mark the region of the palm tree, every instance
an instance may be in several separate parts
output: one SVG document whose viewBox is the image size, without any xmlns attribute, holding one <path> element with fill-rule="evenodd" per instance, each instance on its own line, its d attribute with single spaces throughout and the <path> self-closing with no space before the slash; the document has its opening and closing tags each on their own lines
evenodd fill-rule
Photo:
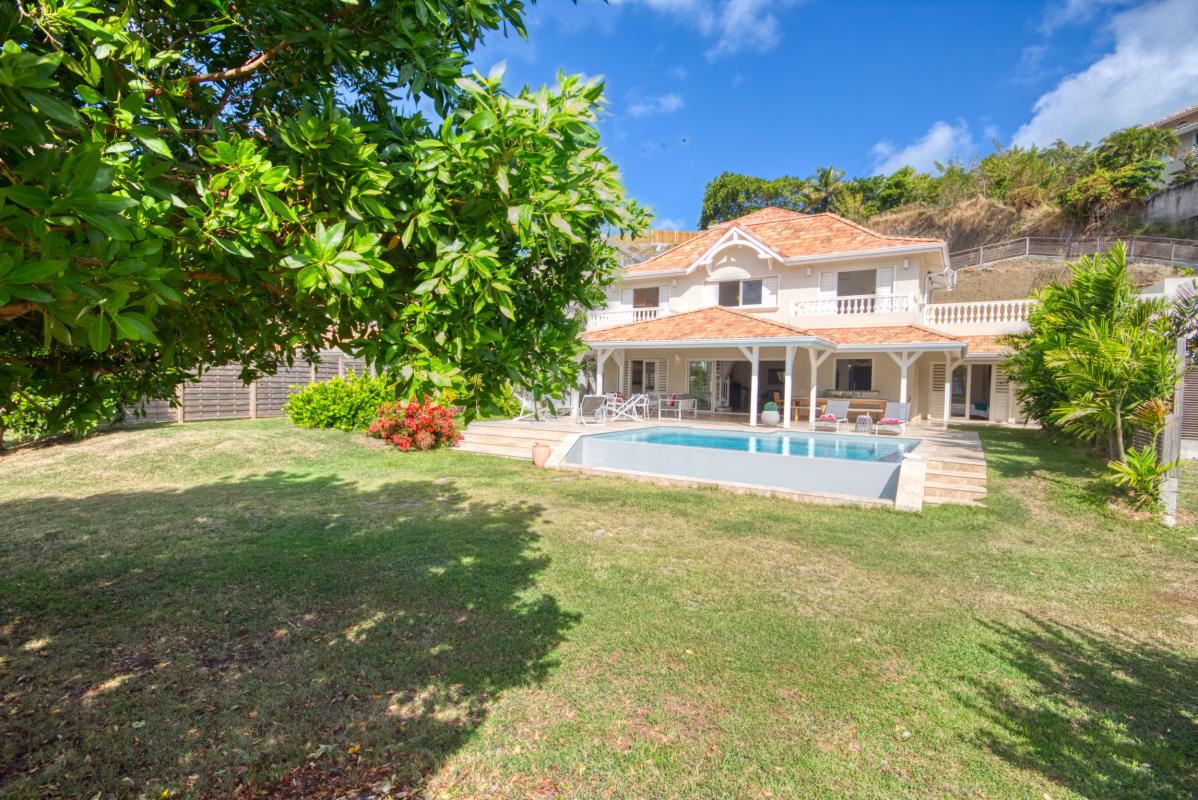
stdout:
<svg viewBox="0 0 1198 800">
<path fill-rule="evenodd" d="M 819 213 L 831 210 L 837 197 L 845 188 L 844 178 L 846 173 L 831 166 L 817 168 L 815 175 L 809 182 L 807 210 L 812 213 Z"/>
</svg>

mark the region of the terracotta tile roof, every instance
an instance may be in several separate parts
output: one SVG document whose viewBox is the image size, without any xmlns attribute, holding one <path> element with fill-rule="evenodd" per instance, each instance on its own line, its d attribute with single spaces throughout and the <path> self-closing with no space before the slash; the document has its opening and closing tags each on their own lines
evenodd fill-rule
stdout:
<svg viewBox="0 0 1198 800">
<path fill-rule="evenodd" d="M 967 343 L 967 354 L 1007 354 L 1012 352 L 1012 348 L 1002 342 L 1003 336 L 999 335 L 964 335 L 957 338 Z"/>
<path fill-rule="evenodd" d="M 786 259 L 926 244 L 943 244 L 942 240 L 913 237 L 903 237 L 883 235 L 831 213 L 807 214 L 770 207 L 712 227 L 688 242 L 640 263 L 628 267 L 625 273 L 631 276 L 643 273 L 662 271 L 685 271 L 733 226 L 742 229 Z"/>
<path fill-rule="evenodd" d="M 932 344 L 962 342 L 962 337 L 954 337 L 918 326 L 888 326 L 814 329 L 810 332 L 818 337 L 832 342 L 838 345 L 869 345 L 890 346 L 908 344 Z"/>
<path fill-rule="evenodd" d="M 1198 103 L 1171 113 L 1151 122 L 1147 123 L 1146 127 L 1158 127 L 1171 122 L 1177 119 L 1188 115 L 1198 110 Z"/>
<path fill-rule="evenodd" d="M 809 331 L 777 321 L 722 307 L 716 306 L 693 311 L 669 315 L 652 320 L 632 323 L 586 332 L 582 338 L 589 344 L 642 341 L 698 341 L 728 339 L 748 339 L 793 338 L 812 335 Z"/>
</svg>

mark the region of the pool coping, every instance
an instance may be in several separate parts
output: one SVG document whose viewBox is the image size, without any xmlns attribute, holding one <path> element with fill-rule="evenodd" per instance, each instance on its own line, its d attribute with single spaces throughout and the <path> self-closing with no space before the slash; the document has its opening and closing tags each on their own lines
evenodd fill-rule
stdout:
<svg viewBox="0 0 1198 800">
<path fill-rule="evenodd" d="M 613 432 L 609 430 L 593 430 L 567 434 L 552 451 L 545 467 L 549 469 L 565 469 L 599 476 L 620 477 L 658 485 L 685 488 L 714 488 L 728 490 L 738 494 L 752 494 L 827 505 L 848 505 L 872 508 L 885 508 L 917 512 L 922 511 L 927 458 L 924 454 L 916 455 L 927 441 L 920 437 L 893 437 L 915 439 L 920 443 L 914 452 L 905 454 L 899 466 L 899 476 L 895 499 L 873 498 L 856 495 L 799 490 L 726 480 L 696 478 L 626 469 L 571 464 L 565 461 L 566 456 L 581 438 Z M 715 429 L 744 432 L 745 427 L 728 424 Z M 774 432 L 796 431 L 779 427 Z M 687 427 L 673 425 L 660 427 Z"/>
</svg>

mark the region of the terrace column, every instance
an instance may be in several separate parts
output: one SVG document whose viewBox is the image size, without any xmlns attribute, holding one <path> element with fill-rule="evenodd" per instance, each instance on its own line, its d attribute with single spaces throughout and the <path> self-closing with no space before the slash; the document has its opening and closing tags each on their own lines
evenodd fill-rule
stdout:
<svg viewBox="0 0 1198 800">
<path fill-rule="evenodd" d="M 791 424 L 793 397 L 793 364 L 796 348 L 793 344 L 786 346 L 784 381 L 783 428 L 790 428 Z"/>
<path fill-rule="evenodd" d="M 625 351 L 622 349 L 613 352 L 613 354 L 617 361 L 617 382 L 616 393 L 623 393 L 625 382 Z"/>
<path fill-rule="evenodd" d="M 815 348 L 810 348 L 808 352 L 810 364 L 810 396 L 809 421 L 814 428 L 814 422 L 817 415 L 817 382 L 818 368 L 832 351 L 830 350 L 819 350 Z"/>
<path fill-rule="evenodd" d="M 750 348 L 738 347 L 751 363 L 750 406 L 750 419 L 749 424 L 753 427 L 757 426 L 758 415 L 759 371 L 759 357 L 760 347 L 755 345 Z"/>
<path fill-rule="evenodd" d="M 898 402 L 904 403 L 909 402 L 908 397 L 909 386 L 908 375 L 909 368 L 918 358 L 920 354 L 905 351 L 898 353 L 890 352 L 889 355 L 900 367 L 900 390 Z"/>
<path fill-rule="evenodd" d="M 613 351 L 610 349 L 600 349 L 596 351 L 596 386 L 595 390 L 597 395 L 604 395 L 604 380 L 603 376 L 605 364 Z"/>
</svg>

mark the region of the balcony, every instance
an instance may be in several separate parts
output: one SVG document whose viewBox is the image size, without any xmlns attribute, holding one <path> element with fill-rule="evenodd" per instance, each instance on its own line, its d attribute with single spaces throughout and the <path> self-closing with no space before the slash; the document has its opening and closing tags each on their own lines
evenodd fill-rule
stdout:
<svg viewBox="0 0 1198 800">
<path fill-rule="evenodd" d="M 602 309 L 587 311 L 587 330 L 591 330 L 629 323 L 652 320 L 669 313 L 668 308 L 656 307 L 646 308 Z"/>
<path fill-rule="evenodd" d="M 927 305 L 923 308 L 922 319 L 923 324 L 937 328 L 984 328 L 988 332 L 1015 332 L 1025 328 L 1034 300 L 1023 299 L 956 303 L 940 303 Z"/>
<path fill-rule="evenodd" d="M 846 295 L 834 297 L 809 299 L 797 299 L 792 302 L 792 316 L 833 316 L 912 312 L 917 308 L 916 296 L 909 294 L 870 294 L 868 295 Z"/>
</svg>

